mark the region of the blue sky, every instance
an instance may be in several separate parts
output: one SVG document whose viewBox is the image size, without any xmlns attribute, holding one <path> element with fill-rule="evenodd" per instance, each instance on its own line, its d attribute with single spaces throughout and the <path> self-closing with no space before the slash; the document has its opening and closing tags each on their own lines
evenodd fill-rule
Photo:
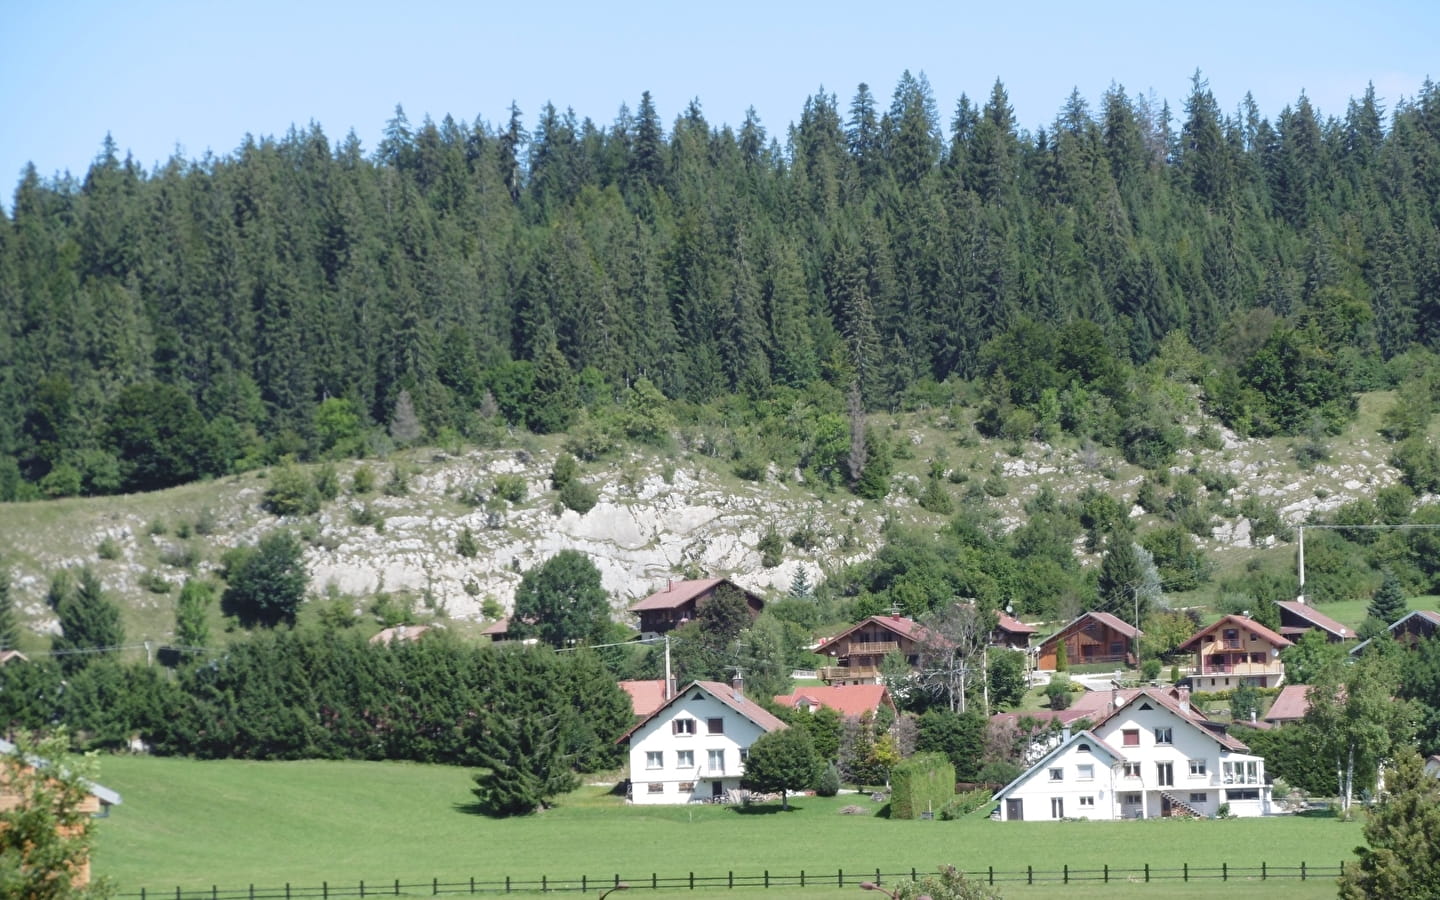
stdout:
<svg viewBox="0 0 1440 900">
<path fill-rule="evenodd" d="M 867 82 L 884 108 L 902 71 L 926 73 L 946 124 L 961 93 L 983 102 L 998 76 L 1024 128 L 1048 124 L 1074 87 L 1094 106 L 1112 81 L 1181 107 L 1193 72 L 1199 67 L 1224 111 L 1234 111 L 1248 89 L 1270 119 L 1304 91 L 1323 114 L 1336 115 L 1372 81 L 1386 106 L 1415 95 L 1426 77 L 1440 78 L 1440 4 L 1430 0 L 1347 2 L 1029 2 L 812 3 L 742 0 L 720 3 L 595 3 L 389 2 L 310 0 L 186 3 L 151 0 L 0 0 L 0 104 L 5 122 L 0 141 L 0 196 L 8 203 L 27 160 L 45 176 L 66 170 L 82 176 L 108 132 L 148 170 L 178 150 L 185 158 L 232 152 L 247 134 L 276 135 L 316 120 L 334 141 L 353 128 L 370 152 L 398 102 L 417 124 L 426 115 L 503 123 L 513 99 L 531 126 L 546 100 L 604 125 L 650 89 L 666 125 L 695 97 L 712 124 L 738 124 L 752 105 L 771 134 L 780 137 L 821 85 L 846 107 L 859 82 Z"/>
</svg>

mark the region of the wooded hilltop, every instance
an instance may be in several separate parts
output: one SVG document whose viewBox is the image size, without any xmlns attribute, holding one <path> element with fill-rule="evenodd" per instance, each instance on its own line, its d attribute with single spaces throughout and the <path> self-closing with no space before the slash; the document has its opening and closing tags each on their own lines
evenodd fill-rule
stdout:
<svg viewBox="0 0 1440 900">
<path fill-rule="evenodd" d="M 796 123 L 773 137 L 752 115 L 738 129 L 710 124 L 695 101 L 666 128 L 648 93 L 607 127 L 547 105 L 530 126 L 516 108 L 505 122 L 409 121 L 398 107 L 379 147 L 367 155 L 353 133 L 335 143 L 317 126 L 244 142 L 228 156 L 172 160 L 145 173 L 108 138 L 84 179 L 43 179 L 29 167 L 0 226 L 0 500 L 145 490 L 278 462 L 382 451 L 392 444 L 444 436 L 479 441 L 505 425 L 666 441 L 673 425 L 717 424 L 715 453 L 875 494 L 859 414 L 961 402 L 982 433 L 1020 440 L 1070 438 L 1116 447 L 1143 466 L 1161 465 L 1180 442 L 1180 409 L 1197 401 L 1241 436 L 1335 431 L 1354 414 L 1354 391 L 1395 385 L 1414 402 L 1395 417 L 1396 439 L 1409 437 L 1434 403 L 1432 353 L 1440 331 L 1440 89 L 1430 82 L 1388 110 L 1369 88 L 1338 116 L 1322 116 L 1303 94 L 1272 123 L 1248 99 L 1226 114 L 1198 71 L 1179 110 L 1112 85 L 1095 110 L 1074 91 L 1047 128 L 1020 131 L 1000 81 L 981 104 L 963 97 L 944 122 L 926 79 L 903 74 L 887 107 L 863 84 L 845 106 L 823 89 L 807 99 Z M 1434 452 L 1418 444 L 1406 452 L 1417 467 Z"/>
</svg>

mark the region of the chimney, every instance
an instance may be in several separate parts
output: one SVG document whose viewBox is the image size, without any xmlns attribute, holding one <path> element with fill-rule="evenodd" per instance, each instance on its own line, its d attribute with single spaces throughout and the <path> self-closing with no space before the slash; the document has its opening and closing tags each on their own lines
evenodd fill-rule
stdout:
<svg viewBox="0 0 1440 900">
<path fill-rule="evenodd" d="M 670 592 L 673 588 L 673 579 L 667 578 L 667 583 L 666 592 Z"/>
<path fill-rule="evenodd" d="M 1062 728 L 1062 743 L 1068 743 L 1072 735 L 1071 729 L 1068 725 Z"/>
<path fill-rule="evenodd" d="M 1249 714 L 1250 722 L 1253 725 L 1255 725 L 1257 721 L 1257 710 L 1252 707 Z"/>
<path fill-rule="evenodd" d="M 742 670 L 737 668 L 732 678 L 731 685 L 734 699 L 739 700 L 744 700 L 744 683 Z"/>
<path fill-rule="evenodd" d="M 1188 686 L 1182 686 L 1178 688 L 1178 699 L 1181 710 L 1188 715 L 1190 712 L 1190 690 Z"/>
</svg>

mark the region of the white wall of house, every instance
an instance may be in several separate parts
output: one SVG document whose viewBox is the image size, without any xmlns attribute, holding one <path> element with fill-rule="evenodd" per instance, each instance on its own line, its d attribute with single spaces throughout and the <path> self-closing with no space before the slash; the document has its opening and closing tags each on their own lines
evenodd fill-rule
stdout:
<svg viewBox="0 0 1440 900">
<path fill-rule="evenodd" d="M 1042 760 L 999 795 L 1001 819 L 1045 820 L 1067 818 L 1112 819 L 1162 816 L 1167 802 L 1166 794 L 1204 816 L 1215 816 L 1224 802 L 1235 816 L 1259 816 L 1270 812 L 1270 789 L 1265 783 L 1264 758 L 1226 749 L 1201 727 L 1142 694 L 1094 730 L 1095 735 L 1122 758 L 1116 761 L 1101 748 L 1081 749 L 1085 741 L 1074 739 L 1049 759 Z"/>
<path fill-rule="evenodd" d="M 637 804 L 680 804 L 707 799 L 739 787 L 743 769 L 743 754 L 764 731 L 758 725 L 699 688 L 691 687 L 686 694 L 637 730 L 630 738 L 630 801 Z"/>
</svg>

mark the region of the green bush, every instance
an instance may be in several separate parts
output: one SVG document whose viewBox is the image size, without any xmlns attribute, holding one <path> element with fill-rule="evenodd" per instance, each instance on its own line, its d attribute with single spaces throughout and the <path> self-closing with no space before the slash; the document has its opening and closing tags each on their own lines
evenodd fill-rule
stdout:
<svg viewBox="0 0 1440 900">
<path fill-rule="evenodd" d="M 992 798 L 992 792 L 986 789 L 978 789 L 955 795 L 942 806 L 939 811 L 939 818 L 946 821 L 957 820 L 989 804 Z"/>
<path fill-rule="evenodd" d="M 762 553 L 762 567 L 767 568 L 773 568 L 779 565 L 783 559 L 784 541 L 772 524 L 762 536 L 758 542 L 757 549 Z"/>
<path fill-rule="evenodd" d="M 97 554 L 101 559 L 110 560 L 114 560 L 119 558 L 121 554 L 121 549 L 117 541 L 112 537 L 107 537 L 102 539 L 97 549 Z"/>
<path fill-rule="evenodd" d="M 261 505 L 266 511 L 278 516 L 301 516 L 316 513 L 320 507 L 320 496 L 313 481 L 291 464 L 286 463 L 271 471 L 268 486 L 264 494 Z"/>
<path fill-rule="evenodd" d="M 357 495 L 364 495 L 373 491 L 375 487 L 375 473 L 368 465 L 361 465 L 353 472 L 351 480 L 351 493 Z"/>
<path fill-rule="evenodd" d="M 598 502 L 598 492 L 595 487 L 577 479 L 566 482 L 559 492 L 559 501 L 563 506 L 583 515 L 592 509 Z"/>
<path fill-rule="evenodd" d="M 837 765 L 832 761 L 826 765 L 817 782 L 816 791 L 817 795 L 823 797 L 833 797 L 837 795 L 841 786 L 841 777 Z"/>
<path fill-rule="evenodd" d="M 503 474 L 496 477 L 494 487 L 494 495 L 512 504 L 518 504 L 524 501 L 527 495 L 527 485 L 523 476 L 516 474 Z M 565 457 L 571 459 L 573 464 L 573 458 Z"/>
<path fill-rule="evenodd" d="M 562 489 L 568 484 L 577 479 L 580 473 L 579 463 L 574 456 L 564 453 L 559 456 L 553 466 L 550 475 L 552 487 L 556 489 Z"/>
<path fill-rule="evenodd" d="M 456 543 L 456 550 L 459 555 L 468 559 L 474 558 L 478 553 L 478 544 L 474 535 L 468 526 L 463 528 L 458 537 Z"/>
<path fill-rule="evenodd" d="M 891 772 L 891 793 L 890 814 L 892 819 L 918 819 L 923 812 L 933 812 L 944 807 L 954 795 L 955 767 L 943 753 L 919 753 L 894 766 Z"/>
</svg>

